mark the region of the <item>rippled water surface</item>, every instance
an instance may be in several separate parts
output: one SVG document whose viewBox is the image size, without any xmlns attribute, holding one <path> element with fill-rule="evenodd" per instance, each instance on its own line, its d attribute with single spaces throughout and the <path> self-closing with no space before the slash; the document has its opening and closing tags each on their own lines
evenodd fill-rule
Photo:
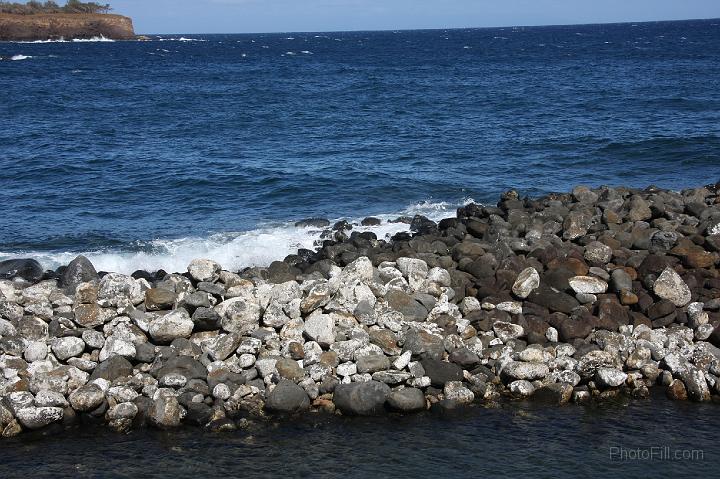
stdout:
<svg viewBox="0 0 720 479">
<path fill-rule="evenodd" d="M 40 258 L 48 267 L 70 260 L 77 252 L 87 252 L 100 269 L 124 270 L 183 267 L 195 256 L 211 256 L 230 266 L 267 262 L 315 239 L 287 223 L 307 216 L 350 217 L 423 213 L 434 217 L 452 215 L 457 204 L 467 200 L 494 201 L 502 190 L 512 187 L 531 195 L 570 188 L 577 183 L 682 188 L 720 180 L 720 20 L 612 25 L 385 32 L 175 36 L 147 42 L 0 43 L 0 163 L 0 258 L 28 255 Z"/>
<path fill-rule="evenodd" d="M 544 477 L 568 478 L 585 477 L 713 477 L 720 455 L 720 444 L 716 441 L 718 404 L 673 403 L 659 397 L 647 401 L 621 402 L 589 407 L 574 406 L 558 407 L 521 402 L 496 408 L 474 408 L 446 417 L 429 414 L 409 417 L 355 418 L 312 416 L 296 420 L 262 424 L 243 431 L 215 434 L 191 428 L 168 432 L 142 431 L 124 435 L 93 429 L 82 429 L 60 437 L 33 438 L 21 437 L 1 443 L 0 476 L 5 478 L 38 477 L 119 477 L 186 478 L 211 477 Z M 681 459 L 684 452 L 692 459 Z"/>
</svg>

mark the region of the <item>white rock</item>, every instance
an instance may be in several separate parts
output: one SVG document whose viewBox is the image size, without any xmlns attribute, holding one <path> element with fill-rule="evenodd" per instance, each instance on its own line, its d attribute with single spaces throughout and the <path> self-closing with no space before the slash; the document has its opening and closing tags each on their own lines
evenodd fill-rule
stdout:
<svg viewBox="0 0 720 479">
<path fill-rule="evenodd" d="M 315 341 L 322 346 L 328 346 L 335 342 L 335 322 L 333 316 L 324 314 L 314 314 L 306 319 L 304 329 L 305 334 L 311 341 Z"/>
<path fill-rule="evenodd" d="M 496 309 L 498 310 L 507 312 L 511 314 L 516 315 L 522 314 L 522 303 L 515 301 L 508 301 L 506 302 L 502 302 L 496 305 Z"/>
<path fill-rule="evenodd" d="M 586 276 L 575 276 L 568 280 L 571 288 L 578 294 L 601 294 L 606 292 L 608 287 L 608 283 L 596 277 Z"/>
<path fill-rule="evenodd" d="M 135 345 L 131 342 L 119 338 L 112 334 L 105 343 L 99 354 L 99 361 L 104 361 L 112 356 L 119 355 L 131 359 L 135 358 L 136 350 Z"/>
<path fill-rule="evenodd" d="M 351 362 L 348 362 L 340 364 L 336 367 L 336 375 L 343 377 L 349 377 L 357 374 L 357 367 L 355 363 Z"/>
<path fill-rule="evenodd" d="M 58 338 L 52 341 L 51 346 L 53 352 L 59 360 L 64 361 L 72 357 L 75 357 L 81 355 L 85 348 L 85 343 L 82 338 L 74 337 L 65 337 L 61 338 Z"/>
<path fill-rule="evenodd" d="M 188 338 L 191 334 L 194 328 L 194 324 L 188 313 L 185 309 L 181 308 L 162 316 L 160 316 L 152 320 L 149 327 L 149 332 L 154 340 L 162 342 L 170 342 L 178 338 Z"/>
<path fill-rule="evenodd" d="M 540 283 L 540 276 L 536 269 L 532 267 L 528 267 L 520 273 L 512 287 L 513 293 L 518 297 L 523 299 L 528 297 L 533 290 L 539 287 Z"/>
<path fill-rule="evenodd" d="M 194 259 L 188 266 L 188 272 L 192 278 L 199 282 L 214 282 L 219 278 L 222 268 L 217 262 L 207 259 Z"/>
<path fill-rule="evenodd" d="M 23 408 L 16 411 L 16 417 L 23 426 L 29 429 L 39 429 L 62 419 L 63 415 L 63 409 L 59 407 L 31 407 L 29 408 Z"/>
<path fill-rule="evenodd" d="M 612 368 L 599 368 L 596 373 L 596 379 L 599 385 L 606 387 L 615 387 L 619 386 L 624 383 L 627 379 L 627 374 L 618 369 Z"/>
<path fill-rule="evenodd" d="M 512 393 L 517 396 L 523 397 L 527 397 L 531 396 L 534 392 L 535 388 L 532 383 L 526 380 L 517 380 L 509 383 L 509 388 Z"/>
<path fill-rule="evenodd" d="M 524 331 L 523 327 L 519 325 L 501 321 L 497 321 L 493 326 L 493 330 L 498 339 L 499 339 L 504 343 L 511 339 L 516 339 L 524 335 Z"/>
<path fill-rule="evenodd" d="M 474 402 L 474 393 L 470 390 L 468 388 L 464 387 L 462 382 L 458 381 L 450 381 L 445 384 L 443 392 L 446 399 L 455 400 L 462 404 L 468 404 Z"/>
<path fill-rule="evenodd" d="M 691 292 L 688 286 L 672 267 L 667 267 L 656 280 L 653 287 L 655 294 L 659 297 L 670 301 L 678 307 L 684 306 L 690 302 L 691 298 Z"/>
<path fill-rule="evenodd" d="M 393 367 L 397 370 L 402 370 L 406 368 L 409 364 L 411 360 L 412 356 L 412 351 L 406 351 L 398 357 L 397 357 L 393 363 Z"/>
</svg>

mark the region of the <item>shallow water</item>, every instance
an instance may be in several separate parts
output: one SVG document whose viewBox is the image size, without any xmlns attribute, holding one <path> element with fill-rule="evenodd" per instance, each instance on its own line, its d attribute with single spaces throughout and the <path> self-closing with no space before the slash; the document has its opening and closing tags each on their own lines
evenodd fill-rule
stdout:
<svg viewBox="0 0 720 479">
<path fill-rule="evenodd" d="M 296 420 L 281 420 L 230 433 L 209 433 L 195 428 L 164 432 L 149 430 L 122 435 L 99 429 L 79 429 L 59 437 L 34 438 L 20 437 L 1 443 L 0 477 L 119 477 L 186 478 L 207 477 L 518 477 L 690 477 L 696 474 L 713 476 L 720 454 L 720 444 L 716 441 L 718 404 L 677 403 L 657 396 L 651 400 L 614 402 L 591 406 L 550 406 L 521 401 L 494 408 L 476 407 L 443 417 L 432 414 L 370 418 L 349 418 L 312 415 Z M 685 450 L 691 459 L 681 459 Z"/>
<path fill-rule="evenodd" d="M 513 187 L 530 196 L 570 188 L 578 183 L 683 188 L 720 180 L 720 20 L 612 25 L 348 33 L 169 36 L 153 42 L 0 43 L 0 98 L 0 204 L 0 258 L 34 256 L 50 268 L 69 261 L 78 251 L 87 253 L 99 269 L 128 272 L 138 269 L 184 270 L 190 259 L 205 255 L 232 269 L 279 259 L 299 246 L 312 246 L 318 232 L 290 227 L 287 222 L 314 215 L 334 218 L 421 213 L 435 217 L 453 216 L 455 207 L 466 200 L 495 201 L 502 190 Z M 383 226 L 380 236 L 393 231 Z"/>
</svg>

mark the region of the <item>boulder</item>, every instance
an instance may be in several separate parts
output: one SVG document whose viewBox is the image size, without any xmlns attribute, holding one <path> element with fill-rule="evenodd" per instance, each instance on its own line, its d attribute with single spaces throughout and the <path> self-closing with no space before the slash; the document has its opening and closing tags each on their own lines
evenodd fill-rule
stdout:
<svg viewBox="0 0 720 479">
<path fill-rule="evenodd" d="M 174 306 L 177 296 L 175 292 L 160 288 L 153 288 L 146 291 L 145 298 L 146 311 L 151 311 L 170 310 Z"/>
<path fill-rule="evenodd" d="M 384 404 L 391 390 L 388 385 L 380 382 L 371 380 L 371 381 L 360 383 L 340 384 L 334 389 L 333 401 L 336 408 L 346 415 L 354 415 L 361 416 L 376 415 L 384 412 Z"/>
<path fill-rule="evenodd" d="M 390 289 L 385 296 L 385 298 L 390 308 L 403 314 L 405 321 L 425 321 L 428 315 L 428 310 L 423 304 L 416 300 L 410 295 L 398 289 Z"/>
<path fill-rule="evenodd" d="M 265 407 L 268 411 L 280 413 L 295 413 L 303 411 L 309 408 L 310 404 L 310 400 L 305 390 L 294 382 L 283 378 L 268 395 L 265 403 Z"/>
<path fill-rule="evenodd" d="M 29 407 L 25 408 L 21 408 L 16 411 L 16 416 L 23 427 L 33 430 L 45 427 L 54 422 L 60 421 L 63 417 L 63 408 L 57 407 Z"/>
<path fill-rule="evenodd" d="M 444 387 L 446 383 L 453 381 L 463 381 L 463 371 L 461 367 L 456 364 L 434 359 L 423 359 L 420 363 L 425 371 L 425 375 L 430 378 L 432 386 L 440 388 Z"/>
<path fill-rule="evenodd" d="M 568 280 L 571 288 L 578 294 L 601 294 L 607 292 L 608 285 L 606 282 L 598 278 L 590 276 L 575 276 Z"/>
<path fill-rule="evenodd" d="M 193 332 L 194 324 L 188 313 L 185 309 L 178 309 L 167 314 L 156 318 L 151 321 L 149 327 L 149 332 L 153 339 L 160 342 L 168 343 L 178 338 L 188 338 Z"/>
<path fill-rule="evenodd" d="M 533 380 L 545 378 L 549 373 L 549 368 L 546 364 L 540 363 L 532 363 L 516 361 L 510 361 L 503 367 L 501 372 L 503 376 L 515 380 Z"/>
<path fill-rule="evenodd" d="M 523 299 L 528 297 L 532 291 L 539 287 L 540 283 L 540 277 L 536 269 L 532 267 L 528 267 L 520 273 L 512 287 L 512 292 L 518 297 Z"/>
<path fill-rule="evenodd" d="M 667 267 L 660 275 L 655 282 L 653 286 L 653 290 L 658 297 L 669 300 L 678 307 L 683 307 L 691 301 L 691 292 L 688 286 L 672 267 Z"/>
<path fill-rule="evenodd" d="M 69 397 L 69 401 L 74 410 L 81 412 L 87 412 L 95 410 L 102 404 L 105 399 L 105 396 L 102 390 L 95 384 L 86 384 L 73 392 Z"/>
<path fill-rule="evenodd" d="M 403 388 L 403 389 L 392 391 L 387 397 L 387 404 L 390 409 L 401 412 L 410 413 L 424 411 L 427 406 L 425 396 L 422 390 L 415 388 Z"/>
<path fill-rule="evenodd" d="M 80 255 L 71 261 L 63 271 L 60 277 L 59 286 L 64 289 L 69 294 L 75 294 L 76 289 L 79 284 L 88 282 L 97 281 L 99 278 L 96 270 L 91 262 L 84 255 Z"/>
<path fill-rule="evenodd" d="M 219 279 L 222 268 L 217 262 L 207 259 L 196 259 L 191 261 L 187 269 L 190 276 L 197 282 L 214 282 Z"/>
<path fill-rule="evenodd" d="M 93 371 L 90 377 L 90 381 L 101 378 L 109 381 L 113 381 L 117 378 L 131 376 L 133 372 L 132 364 L 125 358 L 121 356 L 112 356 L 98 365 Z"/>
<path fill-rule="evenodd" d="M 64 361 L 72 357 L 80 356 L 84 350 L 86 345 L 83 339 L 75 337 L 64 337 L 62 338 L 58 338 L 52 341 L 51 348 L 57 359 Z"/>
<path fill-rule="evenodd" d="M 0 279 L 6 279 L 21 278 L 29 282 L 35 283 L 41 280 L 44 274 L 43 269 L 39 262 L 33 259 L 12 259 L 10 260 L 0 261 Z"/>
<path fill-rule="evenodd" d="M 183 419 L 185 412 L 178 402 L 176 398 L 172 396 L 162 396 L 154 400 L 148 411 L 148 416 L 151 423 L 157 427 L 162 429 L 167 428 L 178 427 Z"/>
</svg>

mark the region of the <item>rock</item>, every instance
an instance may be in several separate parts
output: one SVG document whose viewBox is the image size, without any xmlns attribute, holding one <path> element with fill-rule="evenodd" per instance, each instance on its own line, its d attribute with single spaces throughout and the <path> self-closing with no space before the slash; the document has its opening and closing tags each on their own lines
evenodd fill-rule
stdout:
<svg viewBox="0 0 720 479">
<path fill-rule="evenodd" d="M 0 279 L 6 279 L 21 278 L 32 283 L 36 283 L 42 279 L 44 272 L 42 266 L 35 259 L 12 259 L 10 260 L 0 261 Z"/>
<path fill-rule="evenodd" d="M 416 357 L 425 357 L 433 359 L 441 359 L 445 351 L 443 339 L 441 336 L 435 335 L 422 330 L 410 330 L 406 333 L 403 351 L 410 351 Z"/>
<path fill-rule="evenodd" d="M 102 390 L 95 384 L 87 384 L 74 391 L 69 397 L 69 401 L 74 410 L 81 412 L 87 412 L 95 410 L 102 404 L 105 399 L 105 396 Z"/>
<path fill-rule="evenodd" d="M 86 328 L 94 328 L 102 325 L 111 319 L 115 314 L 112 310 L 101 308 L 96 304 L 80 304 L 75 307 L 74 314 L 74 321 L 80 326 Z"/>
<path fill-rule="evenodd" d="M 315 314 L 306 319 L 304 327 L 304 334 L 312 341 L 314 341 L 324 347 L 328 347 L 335 342 L 335 323 L 333 318 L 331 315 Z"/>
<path fill-rule="evenodd" d="M 540 363 L 529 363 L 517 361 L 510 361 L 503 367 L 501 372 L 503 376 L 516 380 L 533 380 L 545 378 L 549 373 L 549 368 L 546 364 Z"/>
<path fill-rule="evenodd" d="M 390 308 L 403 314 L 405 321 L 425 321 L 428 315 L 428 309 L 410 295 L 398 289 L 390 289 L 385 296 L 385 300 L 387 301 Z"/>
<path fill-rule="evenodd" d="M 632 279 L 628 273 L 623 269 L 619 268 L 614 270 L 611 275 L 611 283 L 613 291 L 619 292 L 624 291 L 632 291 Z"/>
<path fill-rule="evenodd" d="M 194 280 L 198 282 L 214 282 L 219 279 L 222 269 L 220 265 L 214 261 L 206 259 L 194 259 L 188 266 L 187 271 Z"/>
<path fill-rule="evenodd" d="M 423 359 L 420 363 L 424 369 L 425 375 L 430 378 L 432 386 L 442 388 L 447 383 L 451 381 L 463 381 L 463 371 L 461 367 L 455 364 L 433 359 Z"/>
<path fill-rule="evenodd" d="M 387 397 L 387 404 L 390 409 L 401 412 L 406 413 L 420 412 L 426 410 L 426 400 L 422 390 L 415 388 L 403 388 L 403 389 L 392 391 Z"/>
<path fill-rule="evenodd" d="M 593 263 L 606 264 L 611 260 L 612 256 L 612 248 L 598 241 L 594 241 L 585 246 L 584 258 Z"/>
<path fill-rule="evenodd" d="M 91 262 L 84 255 L 79 255 L 67 265 L 60 277 L 59 286 L 65 289 L 66 293 L 71 295 L 75 294 L 77 286 L 82 283 L 97 281 L 99 278 L 96 270 Z"/>
<path fill-rule="evenodd" d="M 33 430 L 45 427 L 54 422 L 60 421 L 63 417 L 63 409 L 59 407 L 30 407 L 26 408 L 22 408 L 16 411 L 16 416 L 23 427 Z"/>
<path fill-rule="evenodd" d="M 511 382 L 508 386 L 511 392 L 516 396 L 523 397 L 527 397 L 531 396 L 535 392 L 535 388 L 532 383 L 526 380 L 518 380 Z"/>
<path fill-rule="evenodd" d="M 673 379 L 669 386 L 667 387 L 666 392 L 667 397 L 672 400 L 688 400 L 688 395 L 684 383 L 678 379 Z"/>
<path fill-rule="evenodd" d="M 266 399 L 265 407 L 268 411 L 280 413 L 295 413 L 303 411 L 309 408 L 310 404 L 310 400 L 304 389 L 292 381 L 282 379 L 269 394 Z"/>
<path fill-rule="evenodd" d="M 99 354 L 99 360 L 103 361 L 114 355 L 118 355 L 123 356 L 129 359 L 134 359 L 136 356 L 136 346 L 131 342 L 114 335 L 111 335 L 105 342 Z"/>
<path fill-rule="evenodd" d="M 696 401 L 706 401 L 710 400 L 710 393 L 705 376 L 702 370 L 693 365 L 688 365 L 687 367 L 679 371 L 678 375 L 685 385 L 689 399 Z"/>
<path fill-rule="evenodd" d="M 191 334 L 194 328 L 194 324 L 188 313 L 185 309 L 178 309 L 167 314 L 156 318 L 151 321 L 149 327 L 149 332 L 153 339 L 160 342 L 168 343 L 178 338 L 188 338 Z"/>
<path fill-rule="evenodd" d="M 372 380 L 367 382 L 362 383 L 340 384 L 334 389 L 333 402 L 337 409 L 346 415 L 354 415 L 361 416 L 376 415 L 384 412 L 384 404 L 390 392 L 390 387 L 386 384 Z"/>
<path fill-rule="evenodd" d="M 512 287 L 512 292 L 518 297 L 523 299 L 528 297 L 532 291 L 536 289 L 540 284 L 540 277 L 536 269 L 532 267 L 528 267 L 520 273 Z"/>
<path fill-rule="evenodd" d="M 58 392 L 45 390 L 40 390 L 35 396 L 35 405 L 39 407 L 57 407 L 64 408 L 70 405 L 62 394 Z"/>
<path fill-rule="evenodd" d="M 214 308 L 221 318 L 221 325 L 224 330 L 244 335 L 249 333 L 258 328 L 260 320 L 261 312 L 260 305 L 253 298 L 237 297 L 224 301 Z"/>
<path fill-rule="evenodd" d="M 57 359 L 64 361 L 72 357 L 80 356 L 84 350 L 86 345 L 83 339 L 75 337 L 64 337 L 62 338 L 58 338 L 52 341 L 51 348 Z"/>
<path fill-rule="evenodd" d="M 184 415 L 184 411 L 174 396 L 161 396 L 153 401 L 152 405 L 148 411 L 148 417 L 151 423 L 157 427 L 162 428 L 168 428 L 177 427 L 180 425 Z"/>
<path fill-rule="evenodd" d="M 617 387 L 623 384 L 627 379 L 628 375 L 620 370 L 613 368 L 599 368 L 596 372 L 596 377 L 597 384 L 603 387 Z"/>
<path fill-rule="evenodd" d="M 505 343 L 511 339 L 515 339 L 519 338 L 523 336 L 525 332 L 523 327 L 519 325 L 501 321 L 497 321 L 493 326 L 493 330 L 498 338 L 504 343 Z"/>
<path fill-rule="evenodd" d="M 607 283 L 601 279 L 589 276 L 576 276 L 569 279 L 570 286 L 577 294 L 601 294 L 606 292 L 608 287 Z"/>
<path fill-rule="evenodd" d="M 301 301 L 300 308 L 302 313 L 307 314 L 315 310 L 316 309 L 327 305 L 331 298 L 330 288 L 327 283 L 323 282 L 324 283 L 319 283 L 313 286 L 307 294 Z"/>
<path fill-rule="evenodd" d="M 691 292 L 689 287 L 677 273 L 671 267 L 667 267 L 656 280 L 653 286 L 653 290 L 658 297 L 671 301 L 676 307 L 683 307 L 691 301 Z"/>
<path fill-rule="evenodd" d="M 543 402 L 557 404 L 564 404 L 569 402 L 573 395 L 573 386 L 567 383 L 552 383 L 548 384 L 536 389 L 532 399 L 539 402 Z"/>
<path fill-rule="evenodd" d="M 358 358 L 357 363 L 357 371 L 362 374 L 367 373 L 372 373 L 389 369 L 390 367 L 390 360 L 385 355 L 371 354 Z"/>
<path fill-rule="evenodd" d="M 541 284 L 537 289 L 532 292 L 528 298 L 529 301 L 547 308 L 552 312 L 561 312 L 569 315 L 575 307 L 579 306 L 579 302 L 571 296 L 561 291 L 556 290 L 548 286 Z"/>
<path fill-rule="evenodd" d="M 292 359 L 286 358 L 281 358 L 276 361 L 275 365 L 275 369 L 277 370 L 280 377 L 294 381 L 300 380 L 304 375 L 303 369 L 299 366 L 298 362 Z"/>
<path fill-rule="evenodd" d="M 135 279 L 130 276 L 117 273 L 109 273 L 100 280 L 98 291 L 98 304 L 103 307 L 116 307 L 123 306 L 127 301 L 133 304 L 138 304 L 144 300 L 144 294 L 141 290 L 140 285 Z"/>
<path fill-rule="evenodd" d="M 95 368 L 90 377 L 90 381 L 93 381 L 97 379 L 104 379 L 109 381 L 113 381 L 117 378 L 131 376 L 133 372 L 132 364 L 125 358 L 121 356 L 113 356 L 102 362 Z"/>
<path fill-rule="evenodd" d="M 456 401 L 460 404 L 469 404 L 473 402 L 475 397 L 473 392 L 464 386 L 461 381 L 450 381 L 445 384 L 443 391 L 446 399 Z"/>
<path fill-rule="evenodd" d="M 160 288 L 150 288 L 145 295 L 145 303 L 147 311 L 171 310 L 174 305 L 178 295 L 172 291 Z"/>
</svg>

